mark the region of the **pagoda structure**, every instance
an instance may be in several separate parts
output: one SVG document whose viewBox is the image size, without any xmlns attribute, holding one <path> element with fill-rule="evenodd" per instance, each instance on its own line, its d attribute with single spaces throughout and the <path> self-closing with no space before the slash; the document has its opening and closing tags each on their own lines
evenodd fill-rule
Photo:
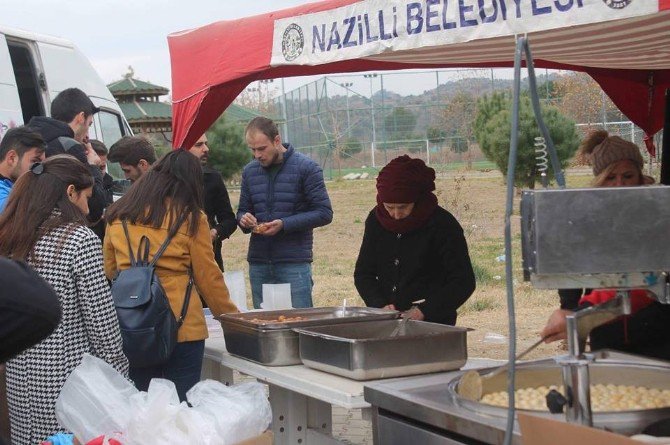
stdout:
<svg viewBox="0 0 670 445">
<path fill-rule="evenodd" d="M 171 141 L 172 126 L 172 112 L 170 103 L 160 101 L 160 97 L 170 93 L 167 88 L 134 78 L 134 70 L 129 66 L 129 71 L 122 79 L 107 85 L 110 91 L 118 103 L 127 121 L 135 135 L 160 136 L 166 141 Z"/>
</svg>

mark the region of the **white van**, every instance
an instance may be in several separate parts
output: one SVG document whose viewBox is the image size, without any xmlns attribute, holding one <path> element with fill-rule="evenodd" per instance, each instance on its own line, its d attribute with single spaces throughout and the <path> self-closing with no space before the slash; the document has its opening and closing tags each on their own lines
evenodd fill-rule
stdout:
<svg viewBox="0 0 670 445">
<path fill-rule="evenodd" d="M 89 133 L 90 138 L 103 141 L 108 148 L 121 137 L 132 133 L 117 103 L 109 91 L 106 85 L 85 56 L 70 42 L 63 39 L 0 26 L 0 140 L 7 129 L 27 123 L 34 116 L 50 116 L 50 103 L 59 92 L 71 87 L 77 87 L 86 93 L 101 111 L 94 116 L 94 121 Z"/>
</svg>

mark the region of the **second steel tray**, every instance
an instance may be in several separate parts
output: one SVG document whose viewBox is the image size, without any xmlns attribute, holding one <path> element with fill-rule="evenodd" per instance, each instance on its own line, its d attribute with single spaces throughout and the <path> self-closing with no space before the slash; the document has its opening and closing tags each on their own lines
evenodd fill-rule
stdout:
<svg viewBox="0 0 670 445">
<path fill-rule="evenodd" d="M 296 329 L 300 336 L 300 357 L 306 366 L 357 380 L 367 380 L 446 371 L 458 369 L 464 365 L 467 359 L 467 329 L 445 325 L 411 320 L 402 326 L 399 333 L 394 336 L 394 330 L 404 321 L 394 320 L 382 320 L 365 323 L 345 324 Z"/>
</svg>

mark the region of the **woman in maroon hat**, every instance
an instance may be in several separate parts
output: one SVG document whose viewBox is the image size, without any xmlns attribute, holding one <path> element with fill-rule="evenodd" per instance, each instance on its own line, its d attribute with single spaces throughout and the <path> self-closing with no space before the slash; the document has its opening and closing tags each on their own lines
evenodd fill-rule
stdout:
<svg viewBox="0 0 670 445">
<path fill-rule="evenodd" d="M 468 299 L 475 289 L 475 279 L 462 228 L 453 215 L 438 205 L 437 198 L 432 192 L 435 188 L 435 171 L 425 165 L 423 161 L 405 155 L 394 159 L 380 171 L 377 181 L 377 205 L 370 213 L 366 221 L 364 236 L 354 272 L 355 284 L 359 293 L 367 305 L 373 307 L 386 307 L 404 312 L 403 316 L 418 320 L 454 325 L 456 321 L 456 310 Z M 412 301 L 426 300 L 413 308 Z"/>
</svg>

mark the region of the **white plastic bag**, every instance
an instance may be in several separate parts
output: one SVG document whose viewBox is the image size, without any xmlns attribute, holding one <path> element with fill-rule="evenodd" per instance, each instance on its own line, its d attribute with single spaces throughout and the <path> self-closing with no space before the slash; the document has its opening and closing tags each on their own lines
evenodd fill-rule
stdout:
<svg viewBox="0 0 670 445">
<path fill-rule="evenodd" d="M 211 425 L 210 419 L 195 411 L 184 402 L 180 403 L 175 386 L 172 381 L 161 379 L 152 379 L 147 393 L 141 392 L 131 398 L 131 408 L 133 412 L 133 417 L 128 424 L 125 436 L 126 442 L 130 445 L 177 444 L 213 444 L 220 443 L 216 431 Z"/>
<path fill-rule="evenodd" d="M 247 302 L 246 287 L 244 271 L 240 270 L 235 270 L 233 271 L 226 271 L 224 274 L 224 280 L 228 289 L 230 297 L 233 302 L 241 312 L 248 312 Z"/>
<path fill-rule="evenodd" d="M 68 428 L 83 444 L 103 434 L 113 437 L 117 433 L 125 430 L 132 413 L 129 407 L 129 398 L 138 393 L 137 389 L 111 366 L 102 360 L 91 355 L 85 354 L 80 365 L 72 372 L 66 381 L 56 402 L 56 416 L 61 425 Z"/>
<path fill-rule="evenodd" d="M 73 432 L 78 439 L 84 443 L 102 435 L 118 438 L 124 445 L 180 445 L 187 444 L 210 445 L 230 445 L 261 434 L 270 424 L 272 417 L 264 386 L 259 383 L 247 383 L 231 387 L 212 380 L 200 381 L 186 395 L 193 408 L 184 402 L 180 403 L 174 384 L 170 381 L 162 379 L 153 379 L 147 392 L 140 392 L 111 366 L 99 359 L 89 355 L 85 355 L 80 366 L 75 369 L 66 382 L 56 403 L 56 415 L 62 426 Z"/>
<path fill-rule="evenodd" d="M 234 444 L 261 434 L 267 429 L 272 419 L 271 409 L 266 393 L 264 385 L 256 382 L 244 383 L 229 387 L 220 382 L 212 380 L 205 380 L 198 383 L 187 392 L 187 398 L 193 407 L 192 409 L 210 418 L 218 434 L 224 442 L 219 442 L 224 445 Z"/>
</svg>

